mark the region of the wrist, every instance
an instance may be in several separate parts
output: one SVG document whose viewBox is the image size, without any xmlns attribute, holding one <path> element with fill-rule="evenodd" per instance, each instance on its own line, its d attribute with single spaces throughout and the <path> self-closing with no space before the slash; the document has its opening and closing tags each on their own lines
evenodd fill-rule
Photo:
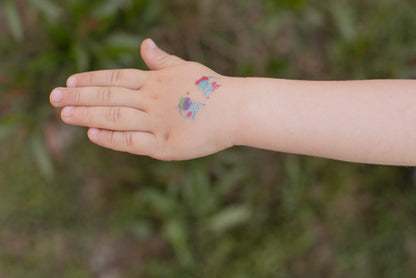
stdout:
<svg viewBox="0 0 416 278">
<path fill-rule="evenodd" d="M 234 111 L 232 119 L 232 126 L 230 129 L 230 139 L 233 145 L 247 146 L 251 147 L 278 150 L 285 146 L 285 136 L 282 131 L 287 114 L 285 111 L 287 107 L 282 107 L 282 88 L 288 82 L 293 83 L 293 81 L 285 81 L 281 79 L 257 78 L 235 78 L 230 82 L 232 90 L 228 95 L 231 99 L 231 103 Z"/>
<path fill-rule="evenodd" d="M 248 107 L 246 89 L 249 78 L 233 77 L 222 77 L 223 81 L 223 90 L 221 95 L 220 108 L 221 114 L 220 124 L 224 126 L 223 135 L 225 135 L 227 141 L 228 147 L 239 145 L 243 145 L 243 135 L 247 130 L 245 123 L 246 111 Z"/>
</svg>

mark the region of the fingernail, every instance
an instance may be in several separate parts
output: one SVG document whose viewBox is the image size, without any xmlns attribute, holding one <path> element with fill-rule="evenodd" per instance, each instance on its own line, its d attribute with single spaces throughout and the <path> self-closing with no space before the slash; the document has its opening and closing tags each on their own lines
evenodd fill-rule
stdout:
<svg viewBox="0 0 416 278">
<path fill-rule="evenodd" d="M 99 130 L 95 128 L 92 128 L 89 130 L 89 134 L 90 138 L 95 139 L 97 139 L 98 138 Z"/>
<path fill-rule="evenodd" d="M 62 99 L 62 91 L 58 89 L 56 91 L 55 89 L 52 93 L 52 94 L 51 98 L 53 102 L 60 102 Z"/>
<path fill-rule="evenodd" d="M 62 115 L 65 117 L 69 117 L 73 114 L 74 108 L 75 107 L 65 107 L 63 110 Z"/>
<path fill-rule="evenodd" d="M 73 76 L 71 77 L 67 80 L 67 86 L 70 87 L 76 87 L 77 83 L 77 78 Z"/>
<path fill-rule="evenodd" d="M 152 39 L 148 39 L 147 43 L 150 48 L 155 49 L 157 48 L 157 46 L 153 40 Z"/>
</svg>

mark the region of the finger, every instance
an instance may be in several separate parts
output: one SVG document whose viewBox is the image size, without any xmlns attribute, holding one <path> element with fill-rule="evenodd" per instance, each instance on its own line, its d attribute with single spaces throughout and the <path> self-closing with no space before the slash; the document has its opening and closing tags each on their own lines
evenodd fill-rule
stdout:
<svg viewBox="0 0 416 278">
<path fill-rule="evenodd" d="M 136 90 L 132 90 L 124 88 L 114 87 L 77 87 L 75 88 L 57 88 L 53 90 L 50 96 L 50 101 L 55 107 L 76 106 L 112 106 L 129 107 L 143 109 L 144 107 L 143 99 L 140 93 Z"/>
<path fill-rule="evenodd" d="M 76 74 L 68 78 L 67 83 L 67 87 L 73 88 L 76 87 L 87 87 L 91 86 L 98 87 L 122 87 L 130 89 L 140 89 L 147 77 L 147 72 L 135 69 L 119 69 L 115 70 L 105 70 L 88 72 Z"/>
<path fill-rule="evenodd" d="M 61 113 L 62 120 L 66 123 L 73 125 L 91 127 L 113 130 L 120 131 L 150 131 L 151 127 L 150 122 L 150 118 L 147 113 L 136 109 L 121 107 L 75 107 L 65 107 Z"/>
<path fill-rule="evenodd" d="M 122 151 L 131 153 L 139 155 L 143 155 L 152 156 L 155 152 L 157 144 L 156 138 L 153 134 L 145 132 L 130 132 L 132 131 L 125 132 L 106 130 L 102 130 L 94 128 L 90 128 L 88 132 L 88 136 L 91 141 L 96 144 L 106 148 L 112 149 L 118 151 Z"/>
<path fill-rule="evenodd" d="M 142 42 L 141 47 L 141 55 L 147 66 L 152 70 L 157 70 L 178 65 L 184 62 L 184 60 L 176 56 L 169 54 L 157 47 L 155 43 L 151 39 L 147 39 Z"/>
</svg>

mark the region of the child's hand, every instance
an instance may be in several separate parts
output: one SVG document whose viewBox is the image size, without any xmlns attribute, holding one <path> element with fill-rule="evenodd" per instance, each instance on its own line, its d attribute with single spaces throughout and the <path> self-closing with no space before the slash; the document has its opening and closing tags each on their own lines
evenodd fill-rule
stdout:
<svg viewBox="0 0 416 278">
<path fill-rule="evenodd" d="M 61 114 L 62 120 L 69 124 L 89 127 L 88 136 L 92 142 L 111 149 L 149 156 L 163 160 L 181 160 L 199 157 L 213 153 L 231 146 L 230 133 L 234 116 L 227 97 L 225 85 L 230 78 L 224 77 L 197 63 L 185 61 L 175 56 L 169 55 L 156 47 L 151 39 L 142 42 L 141 55 L 151 71 L 144 71 L 133 69 L 110 70 L 82 73 L 71 76 L 67 82 L 67 87 L 54 89 L 50 97 L 51 103 L 56 107 L 64 107 Z"/>
</svg>

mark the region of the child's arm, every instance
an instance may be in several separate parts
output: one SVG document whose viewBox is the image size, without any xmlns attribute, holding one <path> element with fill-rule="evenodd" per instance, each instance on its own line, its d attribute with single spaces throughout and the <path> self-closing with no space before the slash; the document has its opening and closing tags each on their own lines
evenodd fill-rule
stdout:
<svg viewBox="0 0 416 278">
<path fill-rule="evenodd" d="M 245 80 L 246 85 L 241 90 L 239 100 L 244 106 L 239 117 L 241 121 L 237 132 L 235 144 L 244 145 L 292 153 L 304 154 L 348 161 L 381 164 L 406 165 L 416 165 L 416 80 L 374 80 L 352 81 L 298 81 L 254 78 Z"/>
<path fill-rule="evenodd" d="M 51 103 L 57 107 L 63 107 L 62 118 L 66 123 L 91 127 L 88 136 L 95 143 L 109 148 L 166 160 L 180 160 L 204 156 L 235 145 L 242 145 L 279 151 L 311 155 L 357 162 L 404 165 L 416 165 L 416 92 L 416 81 L 407 80 L 327 81 L 297 81 L 277 79 L 247 78 L 236 78 L 222 76 L 199 64 L 185 61 L 165 53 L 146 39 L 141 48 L 142 56 L 151 71 L 127 70 L 102 71 L 78 74 L 68 79 L 68 88 L 56 88 L 51 95 Z"/>
</svg>

